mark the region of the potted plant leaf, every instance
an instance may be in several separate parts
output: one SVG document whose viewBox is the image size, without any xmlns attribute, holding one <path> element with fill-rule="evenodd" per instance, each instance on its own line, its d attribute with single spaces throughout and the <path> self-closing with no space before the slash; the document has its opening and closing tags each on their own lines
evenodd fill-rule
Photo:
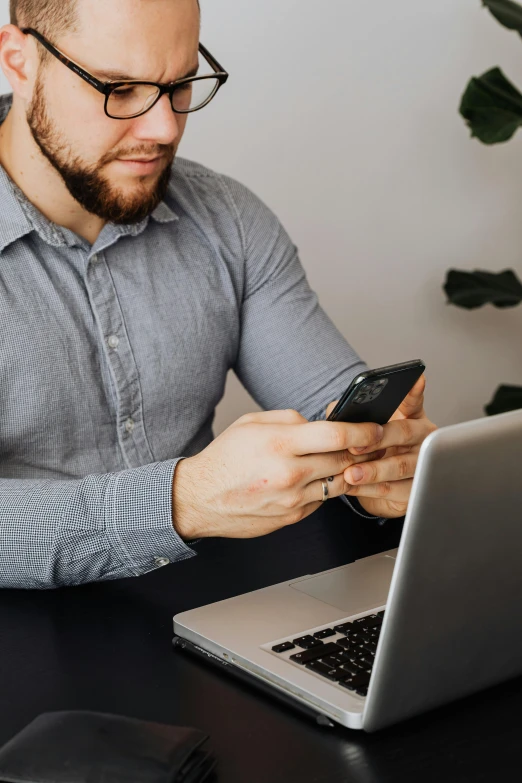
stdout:
<svg viewBox="0 0 522 783">
<path fill-rule="evenodd" d="M 505 77 L 500 68 L 496 67 L 470 80 L 462 97 L 460 112 L 471 131 L 471 136 L 488 145 L 505 142 L 511 138 L 522 124 L 522 93 Z M 468 309 L 473 309 L 489 304 L 499 308 L 514 307 L 522 302 L 522 284 L 512 270 L 505 270 L 498 273 L 476 270 L 472 272 L 449 270 L 444 287 L 449 303 Z M 482 0 L 483 4 L 500 24 L 522 36 L 522 6 L 511 0 Z M 522 408 L 522 386 L 500 385 L 492 400 L 485 408 L 486 414 L 491 415 Z"/>
</svg>

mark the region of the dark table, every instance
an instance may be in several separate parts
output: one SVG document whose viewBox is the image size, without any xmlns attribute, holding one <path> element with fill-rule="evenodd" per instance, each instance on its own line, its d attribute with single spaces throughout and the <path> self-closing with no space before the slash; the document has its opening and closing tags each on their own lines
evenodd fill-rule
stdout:
<svg viewBox="0 0 522 783">
<path fill-rule="evenodd" d="M 192 725 L 209 733 L 218 761 L 217 780 L 221 783 L 304 783 L 355 781 L 359 783 L 489 781 L 510 770 L 510 780 L 522 779 L 522 766 L 519 736 L 522 724 L 522 678 L 377 734 L 367 735 L 340 727 L 322 728 L 257 690 L 172 648 L 172 614 L 226 597 L 343 564 L 357 558 L 397 546 L 401 530 L 400 521 L 389 521 L 382 527 L 353 515 L 335 499 L 298 525 L 260 539 L 243 541 L 207 540 L 196 545 L 199 556 L 139 578 L 45 592 L 0 591 L 0 746 L 40 713 L 54 710 L 89 709 L 178 725 Z"/>
</svg>

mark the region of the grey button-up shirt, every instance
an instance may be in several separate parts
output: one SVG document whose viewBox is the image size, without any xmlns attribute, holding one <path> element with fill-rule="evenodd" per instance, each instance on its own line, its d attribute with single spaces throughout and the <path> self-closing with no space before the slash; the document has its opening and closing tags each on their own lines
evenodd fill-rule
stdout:
<svg viewBox="0 0 522 783">
<path fill-rule="evenodd" d="M 214 409 L 223 396 L 228 370 L 233 371 L 263 409 L 294 408 L 309 420 L 324 418 L 325 405 L 338 397 L 353 377 L 366 367 L 325 314 L 309 286 L 296 249 L 275 215 L 242 184 L 180 157 L 174 165 L 167 195 L 150 217 L 135 225 L 106 224 L 93 246 L 75 233 L 45 219 L 0 166 L 0 587 L 45 588 L 138 575 L 196 554 L 173 529 L 171 501 L 173 476 L 179 458 L 193 456 L 212 442 Z M 0 96 L 0 123 L 11 107 L 12 95 Z"/>
</svg>

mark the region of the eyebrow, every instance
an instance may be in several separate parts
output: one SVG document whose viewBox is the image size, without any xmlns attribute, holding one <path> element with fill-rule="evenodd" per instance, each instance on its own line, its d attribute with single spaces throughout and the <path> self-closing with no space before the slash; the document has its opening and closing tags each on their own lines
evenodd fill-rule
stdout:
<svg viewBox="0 0 522 783">
<path fill-rule="evenodd" d="M 112 81 L 152 81 L 146 79 L 130 76 L 121 71 L 115 70 L 95 70 L 91 72 L 97 77 L 101 79 L 106 79 Z M 197 75 L 199 68 L 199 63 L 183 76 L 178 78 L 181 79 L 188 78 Z"/>
</svg>

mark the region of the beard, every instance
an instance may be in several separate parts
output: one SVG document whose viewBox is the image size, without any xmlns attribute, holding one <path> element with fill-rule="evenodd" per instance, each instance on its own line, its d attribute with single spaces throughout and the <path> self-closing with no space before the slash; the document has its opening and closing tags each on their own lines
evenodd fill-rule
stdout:
<svg viewBox="0 0 522 783">
<path fill-rule="evenodd" d="M 105 166 L 121 155 L 128 157 L 129 151 L 114 153 L 107 153 L 94 165 L 87 165 L 72 149 L 47 113 L 44 94 L 43 80 L 40 73 L 37 78 L 33 98 L 27 112 L 27 122 L 32 135 L 41 152 L 59 174 L 72 197 L 88 212 L 104 220 L 119 224 L 136 224 L 151 214 L 164 198 L 167 191 L 176 148 L 164 146 L 153 151 L 130 151 L 138 155 L 164 154 L 168 162 L 153 187 L 145 185 L 144 178 L 140 178 L 139 186 L 132 195 L 127 196 L 118 191 L 102 173 Z"/>
</svg>

